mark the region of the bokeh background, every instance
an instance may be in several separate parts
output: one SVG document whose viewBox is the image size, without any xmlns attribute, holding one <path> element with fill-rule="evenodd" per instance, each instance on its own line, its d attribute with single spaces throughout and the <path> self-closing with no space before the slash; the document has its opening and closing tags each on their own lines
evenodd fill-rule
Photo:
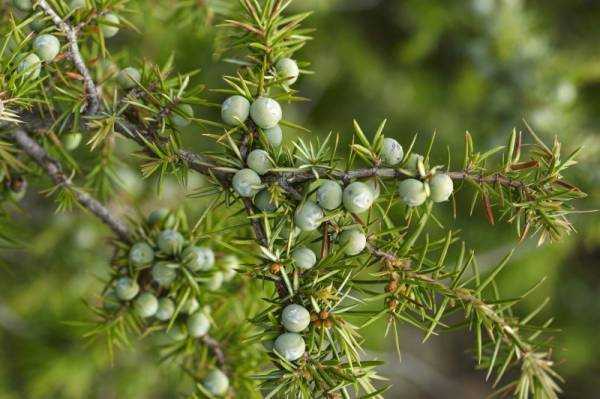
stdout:
<svg viewBox="0 0 600 399">
<path fill-rule="evenodd" d="M 600 166 L 600 2 L 593 0 L 297 0 L 295 9 L 316 11 L 307 24 L 316 28 L 315 39 L 301 53 L 300 59 L 310 61 L 314 75 L 304 75 L 297 87 L 311 102 L 285 107 L 286 118 L 310 128 L 313 136 L 339 131 L 347 141 L 353 117 L 372 132 L 383 118 L 388 118 L 387 133 L 407 145 L 417 132 L 420 146 L 437 131 L 436 155 L 441 164 L 447 159 L 446 145 L 461 154 L 465 130 L 470 132 L 481 150 L 503 143 L 512 129 L 524 130 L 523 118 L 547 141 L 558 135 L 567 153 L 584 145 L 579 165 L 568 176 L 590 195 L 578 205 L 582 210 L 599 208 Z M 144 345 L 121 352 L 111 366 L 103 343 L 88 343 L 73 322 L 91 318 L 82 300 L 93 300 L 110 254 L 105 242 L 108 231 L 90 217 L 82 214 L 55 214 L 50 202 L 32 190 L 23 204 L 23 210 L 11 208 L 25 250 L 4 249 L 0 250 L 0 398 L 175 398 L 179 390 L 179 375 L 157 365 L 158 354 Z M 517 307 L 523 315 L 547 297 L 551 298 L 542 315 L 555 318 L 557 368 L 566 380 L 564 398 L 597 398 L 600 386 L 600 218 L 594 213 L 574 217 L 579 232 L 562 242 L 538 248 L 534 240 L 526 241 L 500 279 L 505 296 L 517 296 L 545 275 L 545 283 Z M 153 1 L 132 1 L 129 16 L 141 32 L 123 31 L 109 43 L 113 49 L 128 52 L 114 60 L 123 67 L 139 56 L 161 64 L 173 53 L 178 71 L 202 68 L 196 79 L 213 88 L 222 87 L 220 76 L 231 68 L 213 56 L 216 32 L 206 17 L 228 5 L 228 1 Z M 481 371 L 475 371 L 469 350 L 473 338 L 460 332 L 439 336 L 421 345 L 422 334 L 406 326 L 401 333 L 402 362 L 398 361 L 391 343 L 377 338 L 382 326 L 373 326 L 367 346 L 369 354 L 389 361 L 381 371 L 393 385 L 389 398 L 481 398 L 492 392 Z M 111 207 L 122 213 L 136 205 L 141 211 L 184 204 L 192 213 L 200 208 L 198 201 L 185 196 L 187 191 L 171 181 L 159 197 L 152 182 L 144 182 L 129 155 L 135 148 L 119 141 L 124 161 L 118 171 L 122 187 Z M 470 219 L 463 203 L 455 225 L 479 255 L 480 265 L 492 264 L 517 243 L 512 226 L 489 227 L 480 209 Z M 205 145 L 197 127 L 185 131 L 185 141 L 200 150 Z M 196 110 L 203 117 L 215 117 L 213 110 Z M 199 178 L 192 178 L 189 187 L 202 186 Z M 298 133 L 286 130 L 286 140 L 292 140 Z"/>
</svg>

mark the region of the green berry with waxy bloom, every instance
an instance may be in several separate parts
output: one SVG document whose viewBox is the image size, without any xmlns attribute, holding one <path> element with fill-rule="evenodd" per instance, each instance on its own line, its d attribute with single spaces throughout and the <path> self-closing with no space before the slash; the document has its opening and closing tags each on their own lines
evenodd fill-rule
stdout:
<svg viewBox="0 0 600 399">
<path fill-rule="evenodd" d="M 163 208 L 152 211 L 149 215 L 148 218 L 148 224 L 153 227 L 161 223 L 166 220 L 170 213 L 168 209 L 164 208 Z"/>
<path fill-rule="evenodd" d="M 121 305 L 120 301 L 116 294 L 115 289 L 111 288 L 105 294 L 103 298 L 103 308 L 108 311 L 111 312 L 118 311 L 116 310 L 120 309 Z"/>
<path fill-rule="evenodd" d="M 166 321 L 170 320 L 173 315 L 175 311 L 175 304 L 171 299 L 167 298 L 162 298 L 158 300 L 158 307 L 155 316 L 158 320 L 162 321 Z"/>
<path fill-rule="evenodd" d="M 342 203 L 342 199 L 343 191 L 341 185 L 335 181 L 331 180 L 323 180 L 320 185 L 316 192 L 317 204 L 324 209 L 329 210 L 333 210 L 339 207 Z"/>
<path fill-rule="evenodd" d="M 186 339 L 187 337 L 187 333 L 184 328 L 180 325 L 178 324 L 174 324 L 167 332 L 167 337 L 173 341 L 178 342 Z"/>
<path fill-rule="evenodd" d="M 192 106 L 188 104 L 182 104 L 177 107 L 177 112 L 173 112 L 171 119 L 172 123 L 176 126 L 180 128 L 187 127 L 190 123 L 189 117 L 190 118 L 194 117 L 194 112 Z"/>
<path fill-rule="evenodd" d="M 419 180 L 415 179 L 408 179 L 401 181 L 398 185 L 398 191 L 401 201 L 407 205 L 413 207 L 419 206 L 423 204 L 426 200 L 428 195 L 427 190 L 424 183 Z"/>
<path fill-rule="evenodd" d="M 198 310 L 200 305 L 199 304 L 196 298 L 189 298 L 183 306 L 181 310 L 182 313 L 187 314 L 192 314 Z"/>
<path fill-rule="evenodd" d="M 202 384 L 205 389 L 213 395 L 218 397 L 223 396 L 226 394 L 229 388 L 229 379 L 222 371 L 218 369 L 214 369 L 202 380 Z"/>
<path fill-rule="evenodd" d="M 69 3 L 69 7 L 71 10 L 75 10 L 77 9 L 86 7 L 86 1 L 84 0 L 71 0 Z"/>
<path fill-rule="evenodd" d="M 235 191 L 242 197 L 252 197 L 257 194 L 261 187 L 261 181 L 260 177 L 254 170 L 250 169 L 241 169 L 234 174 L 232 181 L 232 185 Z"/>
<path fill-rule="evenodd" d="M 250 111 L 251 118 L 257 126 L 263 129 L 269 129 L 275 127 L 280 121 L 282 117 L 282 109 L 278 102 L 268 97 L 260 97 L 252 103 Z"/>
<path fill-rule="evenodd" d="M 450 197 L 453 191 L 453 181 L 447 174 L 443 173 L 436 173 L 429 181 L 430 194 L 432 201 L 438 203 L 447 201 Z"/>
<path fill-rule="evenodd" d="M 305 352 L 305 342 L 303 338 L 300 334 L 288 332 L 281 335 L 275 340 L 274 346 L 274 350 L 280 355 L 284 358 L 289 361 L 293 361 L 297 360 L 303 356 Z"/>
<path fill-rule="evenodd" d="M 23 73 L 23 76 L 27 78 L 34 79 L 38 78 L 40 74 L 41 70 L 41 62 L 39 58 L 36 54 L 30 53 L 21 60 L 17 67 L 17 71 Z"/>
<path fill-rule="evenodd" d="M 58 39 L 53 35 L 49 34 L 45 34 L 37 36 L 33 43 L 33 48 L 34 52 L 38 55 L 41 60 L 48 62 L 53 60 L 58 54 L 60 50 L 60 43 Z"/>
<path fill-rule="evenodd" d="M 285 329 L 290 332 L 298 333 L 303 331 L 309 326 L 310 322 L 310 314 L 307 309 L 300 305 L 296 304 L 290 304 L 283 309 L 281 318 L 281 322 Z"/>
<path fill-rule="evenodd" d="M 323 210 L 316 204 L 309 200 L 298 206 L 294 214 L 294 221 L 295 225 L 303 231 L 307 232 L 316 230 L 322 223 L 324 216 Z"/>
<path fill-rule="evenodd" d="M 151 273 L 154 281 L 156 281 L 160 286 L 165 287 L 169 287 L 173 283 L 177 276 L 177 269 L 179 265 L 175 263 L 165 262 L 159 262 L 152 267 Z"/>
<path fill-rule="evenodd" d="M 264 133 L 268 142 L 275 148 L 280 146 L 282 142 L 283 138 L 282 128 L 278 125 L 277 125 L 273 127 L 268 129 L 264 129 Z"/>
<path fill-rule="evenodd" d="M 231 126 L 236 126 L 244 123 L 247 119 L 249 115 L 250 111 L 250 102 L 244 97 L 239 95 L 235 95 L 226 99 L 223 103 L 221 109 L 221 116 L 224 123 Z"/>
<path fill-rule="evenodd" d="M 214 252 L 211 248 L 198 246 L 192 246 L 185 249 L 182 254 L 182 258 L 185 264 L 190 270 L 195 272 L 200 271 L 207 271 L 212 269 L 214 265 L 215 261 L 215 257 Z"/>
<path fill-rule="evenodd" d="M 71 151 L 72 151 L 78 148 L 82 140 L 83 136 L 81 133 L 77 132 L 70 132 L 72 133 L 68 133 L 63 136 L 63 144 L 66 150 Z"/>
<path fill-rule="evenodd" d="M 366 236 L 360 229 L 356 228 L 345 230 L 340 234 L 340 244 L 342 247 L 343 252 L 347 255 L 352 256 L 360 254 L 364 250 L 366 246 Z"/>
<path fill-rule="evenodd" d="M 118 33 L 120 20 L 116 14 L 112 13 L 108 13 L 100 20 L 100 28 L 102 33 L 105 38 L 110 38 L 114 36 Z"/>
<path fill-rule="evenodd" d="M 15 7 L 20 10 L 23 11 L 28 11 L 32 9 L 32 0 L 13 0 L 12 2 L 14 6 Z"/>
<path fill-rule="evenodd" d="M 154 260 L 154 251 L 151 246 L 144 242 L 138 242 L 133 245 L 130 249 L 129 254 L 129 258 L 130 264 L 136 268 L 140 268 L 149 264 Z"/>
<path fill-rule="evenodd" d="M 347 211 L 354 213 L 361 213 L 367 211 L 372 205 L 374 201 L 371 189 L 365 184 L 361 182 L 354 182 L 346 187 L 343 192 L 343 204 Z"/>
<path fill-rule="evenodd" d="M 404 168 L 410 171 L 414 171 L 416 172 L 418 168 L 418 164 L 421 159 L 422 162 L 425 158 L 421 155 L 416 153 L 411 153 L 408 158 L 404 166 Z"/>
<path fill-rule="evenodd" d="M 400 143 L 396 140 L 392 138 L 383 138 L 382 148 L 380 154 L 381 159 L 384 165 L 389 166 L 394 166 L 398 164 L 402 161 L 404 154 L 403 149 Z"/>
<path fill-rule="evenodd" d="M 210 291 L 216 291 L 220 289 L 221 288 L 224 281 L 224 276 L 223 272 L 219 271 L 216 271 L 211 277 L 209 281 L 207 283 L 207 289 Z"/>
<path fill-rule="evenodd" d="M 255 149 L 248 154 L 247 161 L 247 165 L 253 170 L 260 175 L 266 174 L 272 167 L 272 163 L 267 152 L 261 149 Z"/>
<path fill-rule="evenodd" d="M 279 79 L 286 79 L 283 83 L 284 85 L 289 86 L 295 83 L 299 76 L 300 72 L 299 68 L 297 64 L 293 59 L 287 58 L 283 58 L 277 62 L 276 67 Z"/>
<path fill-rule="evenodd" d="M 146 292 L 137 297 L 134 303 L 134 308 L 137 314 L 142 318 L 146 318 L 151 317 L 155 315 L 158 309 L 158 300 L 152 293 Z"/>
<path fill-rule="evenodd" d="M 312 250 L 305 246 L 300 246 L 295 249 L 292 253 L 291 257 L 294 262 L 295 266 L 305 270 L 311 269 L 315 265 L 317 261 L 316 254 Z"/>
<path fill-rule="evenodd" d="M 272 200 L 271 195 L 268 190 L 264 189 L 259 192 L 254 198 L 254 203 L 256 207 L 260 210 L 264 212 L 274 212 L 277 208 L 277 204 Z"/>
<path fill-rule="evenodd" d="M 230 254 L 224 256 L 221 260 L 222 270 L 223 268 L 224 277 L 225 281 L 231 281 L 235 276 L 237 272 L 241 267 L 240 262 L 237 256 Z"/>
<path fill-rule="evenodd" d="M 157 241 L 159 249 L 164 253 L 168 255 L 174 255 L 180 253 L 184 243 L 184 238 L 180 233 L 175 230 L 169 229 L 162 231 L 159 235 Z"/>
<path fill-rule="evenodd" d="M 123 301 L 128 301 L 136 297 L 140 289 L 138 283 L 134 280 L 128 277 L 121 277 L 116 281 L 115 288 L 115 292 L 118 298 Z"/>
<path fill-rule="evenodd" d="M 141 79 L 141 74 L 137 68 L 131 67 L 126 67 L 119 72 L 117 76 L 117 81 L 120 86 L 124 89 L 131 89 L 137 86 L 137 84 Z"/>
<path fill-rule="evenodd" d="M 189 335 L 195 338 L 203 337 L 207 333 L 210 328 L 210 321 L 208 317 L 201 311 L 199 311 L 191 315 L 188 319 L 187 323 L 188 331 Z"/>
</svg>

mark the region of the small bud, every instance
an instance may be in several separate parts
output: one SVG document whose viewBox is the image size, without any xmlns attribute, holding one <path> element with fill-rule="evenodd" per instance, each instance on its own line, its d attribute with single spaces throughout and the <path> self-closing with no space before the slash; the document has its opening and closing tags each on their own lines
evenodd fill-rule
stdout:
<svg viewBox="0 0 600 399">
<path fill-rule="evenodd" d="M 273 274 L 278 274 L 281 270 L 282 265 L 279 263 L 273 263 L 270 268 L 270 272 Z"/>
<path fill-rule="evenodd" d="M 142 294 L 135 300 L 134 307 L 137 314 L 142 318 L 147 318 L 155 315 L 158 309 L 158 299 L 152 294 L 148 292 Z"/>
<path fill-rule="evenodd" d="M 266 174 L 273 166 L 271 161 L 267 152 L 261 149 L 255 149 L 248 154 L 247 160 L 247 164 L 249 168 L 250 168 L 260 175 Z"/>
<path fill-rule="evenodd" d="M 341 205 L 343 192 L 341 185 L 335 181 L 331 180 L 323 180 L 316 192 L 317 204 L 324 209 L 329 210 L 333 210 L 337 208 Z"/>
<path fill-rule="evenodd" d="M 344 206 L 348 212 L 357 213 L 361 213 L 367 211 L 372 205 L 374 201 L 371 189 L 365 184 L 361 182 L 354 182 L 346 187 L 343 192 L 343 202 Z"/>
<path fill-rule="evenodd" d="M 387 284 L 386 288 L 386 292 L 394 292 L 398 289 L 398 285 L 397 281 L 393 280 L 392 280 Z"/>
<path fill-rule="evenodd" d="M 297 227 L 306 232 L 315 230 L 322 224 L 322 220 L 324 216 L 323 210 L 317 205 L 311 201 L 306 201 L 297 208 L 294 215 L 294 222 Z"/>
<path fill-rule="evenodd" d="M 261 180 L 258 174 L 254 170 L 250 169 L 242 169 L 236 172 L 232 180 L 232 184 L 234 189 L 240 196 L 245 197 L 252 197 L 257 194 L 260 189 L 261 185 Z"/>
<path fill-rule="evenodd" d="M 294 361 L 302 357 L 305 352 L 305 344 L 304 340 L 302 336 L 296 333 L 284 333 L 278 337 L 275 341 L 274 346 L 274 350 L 281 355 L 281 356 L 289 361 Z"/>
<path fill-rule="evenodd" d="M 178 232 L 174 230 L 168 229 L 162 231 L 159 235 L 157 240 L 159 249 L 164 253 L 168 255 L 174 255 L 180 253 L 184 243 L 184 239 L 182 235 Z"/>
<path fill-rule="evenodd" d="M 303 331 L 309 326 L 310 322 L 310 315 L 307 309 L 302 306 L 296 304 L 292 304 L 285 307 L 282 312 L 281 321 L 282 324 L 287 331 L 292 332 L 298 333 Z"/>
<path fill-rule="evenodd" d="M 223 102 L 221 110 L 221 116 L 224 123 L 231 126 L 236 126 L 244 123 L 247 119 L 249 115 L 250 111 L 250 105 L 249 101 L 245 98 L 236 94 L 235 96 L 230 97 Z"/>
<path fill-rule="evenodd" d="M 263 129 L 269 129 L 275 127 L 280 121 L 282 117 L 282 111 L 278 102 L 270 98 L 264 97 L 260 97 L 254 101 L 251 107 L 250 112 L 252 119 L 256 125 Z"/>
<path fill-rule="evenodd" d="M 227 392 L 229 388 L 229 380 L 227 376 L 220 370 L 214 369 L 202 380 L 202 384 L 206 390 L 210 392 L 213 395 L 219 397 L 224 396 Z"/>
<path fill-rule="evenodd" d="M 294 265 L 299 268 L 306 270 L 311 269 L 315 265 L 317 260 L 316 255 L 312 250 L 305 246 L 300 246 L 295 249 L 292 253 L 292 260 L 294 261 Z"/>
</svg>

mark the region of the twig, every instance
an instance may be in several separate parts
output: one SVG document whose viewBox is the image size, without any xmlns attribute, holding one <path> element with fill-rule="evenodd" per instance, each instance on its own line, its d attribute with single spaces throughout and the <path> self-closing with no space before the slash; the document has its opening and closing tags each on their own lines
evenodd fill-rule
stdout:
<svg viewBox="0 0 600 399">
<path fill-rule="evenodd" d="M 71 190 L 74 194 L 78 202 L 101 220 L 121 239 L 125 241 L 130 241 L 128 229 L 125 223 L 118 219 L 103 205 L 93 197 L 74 186 L 64 173 L 60 163 L 54 159 L 34 140 L 22 129 L 15 129 L 11 136 L 15 143 L 47 173 L 56 184 Z"/>
<path fill-rule="evenodd" d="M 213 353 L 217 361 L 225 373 L 227 370 L 226 358 L 220 344 L 217 340 L 213 338 L 209 335 L 204 335 L 201 340 Z"/>
<path fill-rule="evenodd" d="M 100 98 L 98 91 L 81 55 L 77 41 L 77 34 L 75 29 L 70 25 L 63 21 L 60 17 L 45 0 L 39 0 L 38 4 L 51 19 L 56 26 L 65 34 L 68 41 L 70 50 L 69 49 L 70 56 L 76 68 L 83 77 L 86 94 L 86 100 L 87 104 L 86 109 L 86 115 L 92 115 L 98 111 L 100 104 Z"/>
</svg>

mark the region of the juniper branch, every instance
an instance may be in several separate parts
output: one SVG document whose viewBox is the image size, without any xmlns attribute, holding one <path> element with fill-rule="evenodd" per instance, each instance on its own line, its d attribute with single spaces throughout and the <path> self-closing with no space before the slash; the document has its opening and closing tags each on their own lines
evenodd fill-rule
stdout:
<svg viewBox="0 0 600 399">
<path fill-rule="evenodd" d="M 81 54 L 77 41 L 77 30 L 63 20 L 61 18 L 45 0 L 39 0 L 38 4 L 43 10 L 52 20 L 55 25 L 65 34 L 69 44 L 69 55 L 76 68 L 83 77 L 86 94 L 86 114 L 91 115 L 95 114 L 98 110 L 100 105 L 100 96 L 95 84 Z"/>
</svg>

